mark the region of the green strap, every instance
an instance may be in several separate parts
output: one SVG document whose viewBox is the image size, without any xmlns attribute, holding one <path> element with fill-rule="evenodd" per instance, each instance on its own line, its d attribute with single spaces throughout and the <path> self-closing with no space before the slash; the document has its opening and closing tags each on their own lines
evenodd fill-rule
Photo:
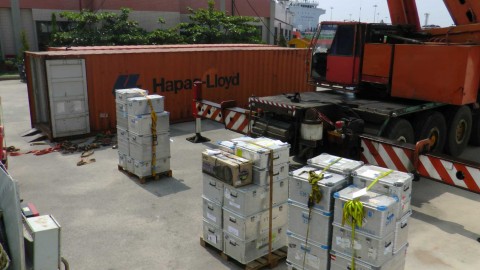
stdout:
<svg viewBox="0 0 480 270">
<path fill-rule="evenodd" d="M 314 170 L 307 172 L 309 173 L 308 180 L 312 188 L 307 205 L 308 205 L 309 211 L 308 219 L 307 230 L 305 241 L 305 249 L 308 245 L 308 242 L 310 226 L 310 222 L 311 214 L 313 207 L 313 206 L 316 202 L 317 204 L 321 201 L 322 195 L 320 191 L 320 187 L 318 186 L 318 182 L 322 180 L 324 177 L 324 172 L 325 172 L 333 165 L 341 160 L 342 158 L 340 157 L 335 160 L 329 164 L 318 174 L 316 174 Z M 304 255 L 303 262 L 303 267 L 301 268 L 305 268 L 305 266 L 306 250 Z"/>
<path fill-rule="evenodd" d="M 387 176 L 393 172 L 393 170 L 389 170 L 389 171 L 381 173 L 367 188 L 367 191 L 371 189 L 379 180 Z"/>
<path fill-rule="evenodd" d="M 363 203 L 357 198 L 345 203 L 343 208 L 342 227 L 346 223 L 350 225 L 352 230 L 351 237 L 352 258 L 351 263 L 351 270 L 355 270 L 355 263 L 356 251 L 354 247 L 355 239 L 355 235 L 356 227 L 362 227 L 363 223 L 363 218 L 365 213 Z M 381 179 L 387 176 L 393 172 L 393 170 L 391 170 L 382 173 L 377 177 L 374 180 L 366 189 L 369 190 Z"/>
</svg>

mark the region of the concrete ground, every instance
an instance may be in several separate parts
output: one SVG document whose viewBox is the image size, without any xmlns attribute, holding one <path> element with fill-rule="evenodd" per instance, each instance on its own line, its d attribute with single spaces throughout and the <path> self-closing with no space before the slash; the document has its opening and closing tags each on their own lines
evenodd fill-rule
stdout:
<svg viewBox="0 0 480 270">
<path fill-rule="evenodd" d="M 35 203 L 40 213 L 53 215 L 62 226 L 62 254 L 70 263 L 71 269 L 106 269 L 110 270 L 135 269 L 241 269 L 236 265 L 222 260 L 218 254 L 199 245 L 199 237 L 202 233 L 202 202 L 201 151 L 214 144 L 191 144 L 185 140 L 194 130 L 193 123 L 176 124 L 171 126 L 171 148 L 173 177 L 159 180 L 142 185 L 117 169 L 117 150 L 106 148 L 95 151 L 96 162 L 78 167 L 79 154 L 68 154 L 52 153 L 42 156 L 28 154 L 9 158 L 9 172 L 18 182 L 21 197 L 26 201 Z M 414 183 L 413 196 L 413 215 L 409 223 L 409 246 L 406 265 L 406 269 L 480 269 L 480 243 L 476 240 L 480 235 L 480 195 L 423 179 Z M 0 89 L 6 133 L 7 145 L 14 145 L 24 152 L 34 149 L 41 149 L 47 146 L 31 146 L 19 134 L 30 128 L 30 123 L 26 85 L 17 81 L 0 81 Z M 204 135 L 214 142 L 239 136 L 215 124 L 204 122 Z M 480 161 L 479 148 L 470 148 L 465 155 Z M 276 269 L 287 269 L 283 263 Z"/>
</svg>

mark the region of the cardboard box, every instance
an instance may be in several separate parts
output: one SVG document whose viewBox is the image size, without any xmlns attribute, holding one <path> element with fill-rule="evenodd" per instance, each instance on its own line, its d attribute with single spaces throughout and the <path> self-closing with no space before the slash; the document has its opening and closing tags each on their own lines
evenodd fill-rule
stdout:
<svg viewBox="0 0 480 270">
<path fill-rule="evenodd" d="M 235 187 L 243 186 L 252 183 L 252 162 L 248 160 L 228 153 L 223 151 L 211 150 L 207 150 L 202 153 L 202 168 L 203 172 L 209 174 L 226 183 Z"/>
</svg>

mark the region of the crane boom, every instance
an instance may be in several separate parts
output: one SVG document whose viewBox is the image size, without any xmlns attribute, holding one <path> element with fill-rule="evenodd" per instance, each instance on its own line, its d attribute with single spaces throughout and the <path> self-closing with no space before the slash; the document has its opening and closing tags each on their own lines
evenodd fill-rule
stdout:
<svg viewBox="0 0 480 270">
<path fill-rule="evenodd" d="M 416 5 L 415 0 L 387 0 L 389 10 L 392 24 L 395 25 L 413 25 L 417 31 L 420 30 L 420 22 Z"/>
</svg>

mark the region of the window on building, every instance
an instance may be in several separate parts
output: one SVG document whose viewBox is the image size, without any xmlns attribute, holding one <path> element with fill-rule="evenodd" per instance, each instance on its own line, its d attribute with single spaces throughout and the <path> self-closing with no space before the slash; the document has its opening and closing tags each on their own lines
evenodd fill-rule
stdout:
<svg viewBox="0 0 480 270">
<path fill-rule="evenodd" d="M 50 41 L 52 29 L 52 25 L 51 21 L 36 21 L 37 37 L 39 50 L 44 51 L 42 50 L 47 50 Z M 62 31 L 67 31 L 72 29 L 74 25 L 74 23 L 70 22 L 57 21 L 57 31 L 64 32 Z"/>
<path fill-rule="evenodd" d="M 274 45 L 277 45 L 278 33 L 278 29 L 276 26 L 274 29 Z"/>
</svg>

